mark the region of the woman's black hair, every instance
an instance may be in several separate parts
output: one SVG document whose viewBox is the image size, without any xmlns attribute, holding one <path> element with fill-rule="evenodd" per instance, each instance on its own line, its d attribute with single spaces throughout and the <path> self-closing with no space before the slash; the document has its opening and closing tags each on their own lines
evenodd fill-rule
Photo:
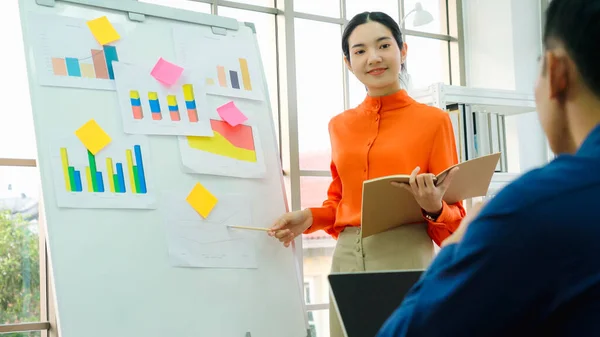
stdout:
<svg viewBox="0 0 600 337">
<path fill-rule="evenodd" d="M 600 98 L 600 4 L 600 0 L 552 0 L 546 12 L 546 20 L 543 37 L 544 49 L 551 49 L 555 46 L 555 42 L 561 43 L 565 48 L 575 64 L 584 82 L 596 96 Z"/>
<path fill-rule="evenodd" d="M 350 61 L 349 38 L 353 31 L 360 25 L 370 22 L 377 22 L 387 27 L 391 32 L 400 49 L 402 49 L 404 44 L 402 32 L 399 26 L 392 17 L 382 12 L 364 12 L 354 16 L 345 27 L 342 37 L 342 48 L 343 54 L 349 63 Z M 399 74 L 400 80 L 404 82 L 404 80 L 407 76 L 407 69 L 405 63 L 402 63 L 401 68 L 401 74 Z M 407 83 L 403 83 L 406 87 Z"/>
</svg>

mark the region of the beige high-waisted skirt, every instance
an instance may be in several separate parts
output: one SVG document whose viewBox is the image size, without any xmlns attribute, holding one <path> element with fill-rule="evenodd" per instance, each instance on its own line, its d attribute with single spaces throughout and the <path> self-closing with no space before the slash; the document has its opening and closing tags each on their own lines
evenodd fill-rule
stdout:
<svg viewBox="0 0 600 337">
<path fill-rule="evenodd" d="M 359 227 L 347 227 L 338 238 L 332 261 L 331 273 L 391 270 L 426 269 L 434 257 L 434 245 L 426 230 L 428 224 L 423 224 L 404 225 L 385 232 L 373 235 L 363 239 Z M 344 337 L 340 321 L 332 298 L 330 298 L 330 307 L 329 311 L 330 321 L 330 337 Z M 365 285 L 365 291 L 369 290 L 369 285 Z"/>
</svg>

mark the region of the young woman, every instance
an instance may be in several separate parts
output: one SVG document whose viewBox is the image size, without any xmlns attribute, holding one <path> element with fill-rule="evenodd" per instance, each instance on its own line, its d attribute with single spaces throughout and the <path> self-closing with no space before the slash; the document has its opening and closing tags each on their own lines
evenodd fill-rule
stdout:
<svg viewBox="0 0 600 337">
<path fill-rule="evenodd" d="M 328 197 L 322 206 L 284 214 L 272 227 L 269 235 L 278 238 L 286 247 L 300 234 L 323 230 L 337 239 L 331 272 L 350 272 L 401 269 L 425 269 L 434 257 L 433 241 L 438 245 L 457 228 L 466 213 L 460 203 L 448 205 L 441 199 L 453 175 L 453 170 L 437 187 L 433 182 L 433 176 L 458 162 L 452 126 L 448 115 L 439 109 L 415 102 L 400 85 L 404 77 L 407 51 L 400 28 L 392 18 L 382 12 L 366 12 L 356 15 L 348 24 L 342 36 L 342 49 L 347 67 L 367 88 L 367 96 L 361 104 L 334 117 L 329 124 L 332 152 L 331 172 L 333 180 L 328 191 Z M 361 203 L 363 181 L 387 175 L 411 173 L 410 185 L 400 183 L 399 188 L 407 188 L 412 192 L 423 211 L 423 223 L 400 226 L 394 229 L 365 238 L 361 238 Z M 331 337 L 343 336 L 336 313 L 332 306 L 330 313 Z"/>
</svg>

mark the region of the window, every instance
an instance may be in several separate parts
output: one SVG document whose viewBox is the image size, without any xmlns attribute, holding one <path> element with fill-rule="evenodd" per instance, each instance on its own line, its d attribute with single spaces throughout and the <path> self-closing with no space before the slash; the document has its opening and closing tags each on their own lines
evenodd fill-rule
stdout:
<svg viewBox="0 0 600 337">
<path fill-rule="evenodd" d="M 371 12 L 378 11 L 386 13 L 397 21 L 399 21 L 398 18 L 399 10 L 397 1 L 381 0 L 372 0 L 368 1 L 362 0 L 346 0 L 346 18 L 349 20 L 357 14 L 367 11 Z"/>
<path fill-rule="evenodd" d="M 11 70 L 9 80 L 0 82 L 0 99 L 5 104 L 0 114 L 0 178 L 0 325 L 24 323 L 37 323 L 47 320 L 46 298 L 41 298 L 45 291 L 45 279 L 41 271 L 45 266 L 45 247 L 40 251 L 40 237 L 38 223 L 38 178 L 37 169 L 30 167 L 15 167 L 15 161 L 6 158 L 19 159 L 21 163 L 31 163 L 31 159 L 36 158 L 36 147 L 31 109 L 19 10 L 17 1 L 10 1 L 0 4 L 0 29 L 13 32 L 5 36 L 4 48 L 13 52 L 0 54 L 0 64 L 8 65 Z M 34 337 L 41 336 L 41 331 L 11 333 L 3 336 L 16 337 Z"/>
<path fill-rule="evenodd" d="M 9 324 L 39 322 L 41 318 L 40 277 L 40 267 L 38 215 L 38 174 L 35 168 L 1 166 L 0 159 L 0 249 L 1 253 L 0 258 L 0 324 Z M 15 336 L 29 336 L 24 334 Z"/>
<path fill-rule="evenodd" d="M 440 82 L 450 84 L 449 78 L 448 57 L 448 53 L 447 42 L 440 40 L 411 36 L 406 36 L 407 52 L 407 56 L 406 63 L 408 71 L 411 76 L 412 88 L 421 88 Z"/>
<path fill-rule="evenodd" d="M 405 23 L 405 29 L 438 34 L 447 34 L 446 17 L 446 1 L 440 0 L 402 0 L 404 4 L 404 11 L 406 20 Z M 417 26 L 415 24 L 416 12 L 408 13 L 416 7 L 418 3 L 421 4 L 422 8 L 432 15 L 433 21 L 425 25 Z"/>
<path fill-rule="evenodd" d="M 307 317 L 308 315 L 308 321 L 310 332 L 310 336 L 312 337 L 316 337 L 317 335 L 316 327 L 315 323 L 314 314 L 312 311 L 309 311 Z M 304 289 L 305 303 L 308 304 L 312 304 L 311 298 L 312 296 L 312 290 L 310 284 L 312 283 L 304 281 Z"/>
<path fill-rule="evenodd" d="M 340 25 L 295 18 L 296 48 L 296 57 L 298 132 L 300 168 L 306 170 L 328 170 L 330 163 L 330 145 L 328 127 L 329 120 L 334 116 L 344 111 L 343 72 L 344 68 L 342 54 L 340 47 L 341 35 Z M 314 36 L 319 36 L 318 40 Z"/>
<path fill-rule="evenodd" d="M 192 1 L 184 0 L 138 0 L 141 2 L 149 3 L 164 6 L 193 11 L 210 14 L 211 12 L 211 5 L 209 4 Z"/>
<path fill-rule="evenodd" d="M 268 7 L 274 7 L 275 3 L 275 0 L 232 0 L 235 2 L 253 5 Z"/>
<path fill-rule="evenodd" d="M 0 53 L 0 64 L 6 65 L 11 69 L 10 80 L 0 81 L 0 98 L 3 103 L 3 108 L 0 114 L 0 147 L 0 158 L 35 158 L 36 146 L 32 119 L 25 59 L 18 5 L 18 1 L 10 1 L 0 4 L 0 28 L 6 32 L 11 31 L 11 34 L 4 34 L 4 48 L 9 48 L 11 52 Z"/>
<path fill-rule="evenodd" d="M 299 12 L 324 16 L 335 17 L 340 17 L 340 0 L 294 0 L 294 11 Z"/>
</svg>

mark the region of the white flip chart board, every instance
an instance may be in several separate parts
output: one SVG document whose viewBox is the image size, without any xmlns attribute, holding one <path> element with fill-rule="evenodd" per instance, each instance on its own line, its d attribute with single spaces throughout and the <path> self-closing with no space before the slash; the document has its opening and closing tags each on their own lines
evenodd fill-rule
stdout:
<svg viewBox="0 0 600 337">
<path fill-rule="evenodd" d="M 61 337 L 140 336 L 303 337 L 308 334 L 299 267 L 293 249 L 286 249 L 263 232 L 231 229 L 228 225 L 266 227 L 287 210 L 283 180 L 265 78 L 253 25 L 226 18 L 126 0 L 19 0 L 45 210 L 51 266 L 55 283 L 58 324 Z M 160 58 L 184 69 L 174 84 L 159 83 L 151 73 Z M 101 43 L 86 22 L 105 17 L 120 36 L 115 42 Z"/>
</svg>

